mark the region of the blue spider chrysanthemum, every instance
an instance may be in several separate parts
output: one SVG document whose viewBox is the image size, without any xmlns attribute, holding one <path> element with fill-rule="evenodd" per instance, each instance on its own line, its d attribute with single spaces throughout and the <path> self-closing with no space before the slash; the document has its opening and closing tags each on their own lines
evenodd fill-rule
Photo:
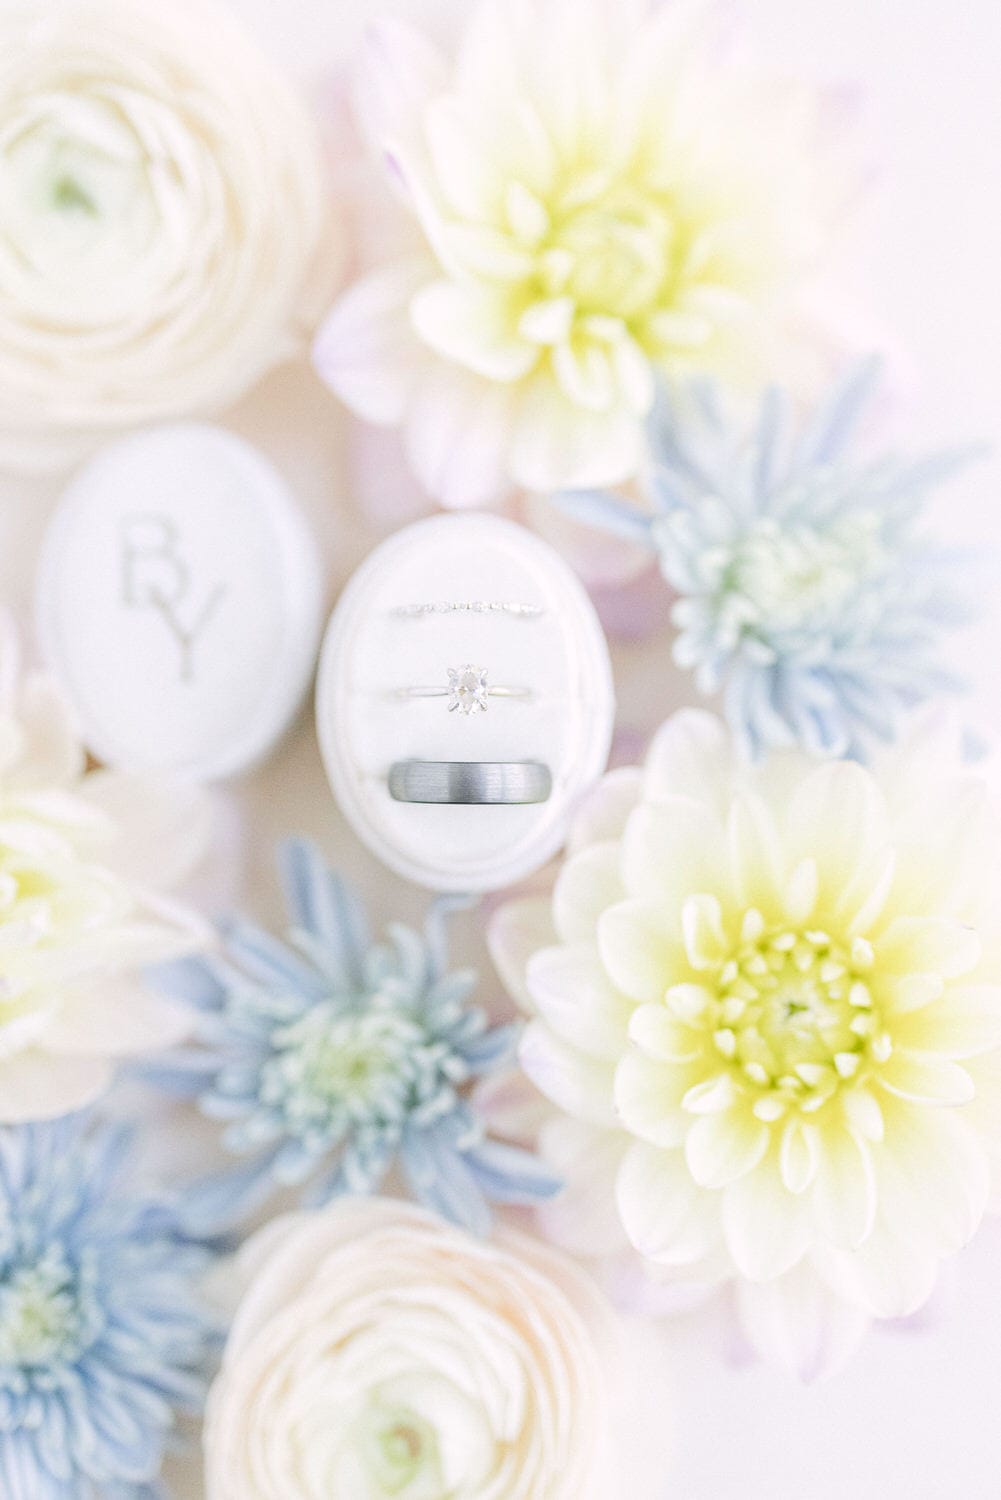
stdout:
<svg viewBox="0 0 1001 1500">
<path fill-rule="evenodd" d="M 878 366 L 874 360 L 854 371 L 802 430 L 794 432 L 787 398 L 771 389 L 750 434 L 728 428 L 712 388 L 701 386 L 672 397 L 664 391 L 650 427 L 653 514 L 645 515 L 614 495 L 583 493 L 558 496 L 558 504 L 576 517 L 654 548 L 663 573 L 680 597 L 674 607 L 676 663 L 695 672 L 697 685 L 705 694 L 723 690 L 730 724 L 751 756 L 793 744 L 823 755 L 863 757 L 876 741 L 893 738 L 901 712 L 956 684 L 937 658 L 944 631 L 963 618 L 948 556 L 921 537 L 918 523 L 925 494 L 957 468 L 957 456 L 945 455 L 909 464 L 890 458 L 853 462 L 847 449 L 871 394 Z"/>
<path fill-rule="evenodd" d="M 118 1128 L 95 1127 L 79 1114 L 50 1124 L 0 1127 L 0 1492 L 6 1500 L 152 1500 L 177 1413 L 200 1409 L 207 1356 L 214 1334 L 197 1297 L 197 1283 L 207 1267 L 207 1253 L 183 1235 L 176 1213 L 165 1200 L 130 1193 L 123 1180 L 131 1133 Z"/>
<path fill-rule="evenodd" d="M 175 1092 L 196 1097 L 204 1114 L 227 1121 L 222 1144 L 250 1161 L 206 1180 L 188 1199 L 192 1225 L 206 1232 L 224 1228 L 251 1214 L 280 1186 L 303 1187 L 305 1202 L 316 1205 L 342 1193 L 368 1194 L 377 1191 L 395 1166 L 414 1195 L 434 1211 L 481 1233 L 490 1226 L 489 1202 L 530 1203 L 552 1195 L 559 1186 L 530 1153 L 487 1137 L 467 1085 L 511 1059 L 516 1028 L 490 1025 L 484 1012 L 467 1004 L 476 977 L 468 972 L 449 973 L 434 916 L 424 937 L 403 926 L 390 925 L 388 943 L 371 943 L 357 898 L 307 841 L 290 841 L 280 853 L 292 929 L 285 944 L 245 921 L 228 924 L 225 956 L 186 960 L 161 972 L 164 987 L 198 1007 L 195 1046 L 147 1074 Z"/>
</svg>

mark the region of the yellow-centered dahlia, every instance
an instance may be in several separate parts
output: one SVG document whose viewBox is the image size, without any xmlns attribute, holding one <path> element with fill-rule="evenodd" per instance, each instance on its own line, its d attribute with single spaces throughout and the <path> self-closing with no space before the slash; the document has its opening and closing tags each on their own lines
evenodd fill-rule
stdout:
<svg viewBox="0 0 1001 1500">
<path fill-rule="evenodd" d="M 355 95 L 360 122 L 402 212 L 395 229 L 384 214 L 371 241 L 379 247 L 365 275 L 336 305 L 315 347 L 319 372 L 350 407 L 370 421 L 402 427 L 409 459 L 422 483 L 445 505 L 488 504 L 516 486 L 538 491 L 627 480 L 637 471 L 657 373 L 716 372 L 747 379 L 803 347 L 805 289 L 826 248 L 842 184 L 823 145 L 823 108 L 815 92 L 756 76 L 733 59 L 719 34 L 715 8 L 678 0 L 481 0 L 467 9 L 454 44 L 441 50 L 419 31 L 394 19 L 373 27 L 358 70 Z"/>
<path fill-rule="evenodd" d="M 537 1016 L 525 1035 L 523 1065 L 541 1090 L 579 1124 L 556 1135 L 565 1165 L 595 1193 L 599 1145 L 607 1182 L 607 1202 L 632 1245 L 657 1274 L 712 1281 L 737 1278 L 745 1326 L 755 1339 L 808 1374 L 840 1358 L 870 1318 L 905 1315 L 929 1297 L 941 1259 L 966 1243 L 980 1222 L 1001 1164 L 1001 902 L 998 820 L 986 788 L 931 732 L 873 768 L 785 753 L 753 769 L 740 762 L 722 725 L 710 715 L 686 710 L 664 725 L 641 772 L 614 773 L 590 810 L 554 892 L 547 947 L 537 911 L 523 905 L 500 918 L 496 944 L 503 968 L 514 970 L 512 943 L 530 951 L 524 982 Z"/>
</svg>

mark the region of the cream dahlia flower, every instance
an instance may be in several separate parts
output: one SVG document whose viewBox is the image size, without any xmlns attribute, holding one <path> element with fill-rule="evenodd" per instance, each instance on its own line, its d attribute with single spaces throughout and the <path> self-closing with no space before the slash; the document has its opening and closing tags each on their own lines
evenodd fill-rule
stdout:
<svg viewBox="0 0 1001 1500">
<path fill-rule="evenodd" d="M 751 769 L 739 761 L 719 720 L 686 710 L 663 726 L 642 771 L 614 772 L 583 819 L 548 912 L 524 902 L 500 914 L 493 940 L 501 968 L 538 1014 L 525 1035 L 522 1063 L 534 1082 L 568 1117 L 553 1126 L 547 1154 L 572 1178 L 563 1226 L 583 1202 L 589 1205 L 591 1245 L 603 1233 L 611 1255 L 623 1233 L 653 1274 L 711 1283 L 735 1281 L 745 1329 L 763 1351 L 810 1376 L 842 1359 L 872 1319 L 907 1315 L 929 1298 L 941 1262 L 971 1237 L 1001 1179 L 1001 829 L 986 788 L 930 730 L 869 769 L 788 752 Z"/>
<path fill-rule="evenodd" d="M 517 486 L 534 491 L 626 481 L 637 471 L 657 374 L 713 370 L 743 380 L 787 359 L 798 298 L 830 232 L 838 173 L 818 150 L 822 130 L 818 98 L 802 89 L 752 77 L 724 56 L 713 9 L 674 0 L 477 0 L 447 53 L 402 21 L 382 21 L 371 31 L 357 79 L 357 110 L 388 183 L 400 198 L 410 226 L 372 237 L 391 252 L 336 305 L 315 347 L 318 371 L 353 410 L 372 422 L 402 426 L 410 461 L 427 489 L 447 506 L 489 503 Z"/>
<path fill-rule="evenodd" d="M 0 617 L 0 1123 L 52 1118 L 88 1104 L 106 1089 L 118 1059 L 150 1052 L 179 1041 L 188 1029 L 187 1015 L 142 985 L 137 969 L 203 947 L 209 935 L 194 917 L 147 889 L 146 882 L 164 885 L 181 879 L 203 853 L 208 835 L 208 808 L 202 793 L 108 772 L 86 771 L 84 754 L 62 700 L 47 677 L 19 674 L 16 645 L 9 622 Z"/>
<path fill-rule="evenodd" d="M 544 1500 L 607 1500 L 612 1493 L 659 1500 L 663 1485 L 664 1389 L 656 1380 L 659 1423 L 644 1418 L 644 1396 L 622 1376 L 635 1365 L 611 1308 L 572 1262 L 522 1235 L 504 1231 L 493 1243 L 482 1242 L 410 1205 L 380 1199 L 354 1200 L 276 1220 L 248 1243 L 238 1263 L 247 1281 L 208 1407 L 205 1435 L 207 1500 Z M 659 1465 L 643 1468 L 653 1433 L 659 1445 Z"/>
<path fill-rule="evenodd" d="M 10 0 L 0 7 L 0 468 L 53 466 L 74 459 L 90 442 L 131 425 L 225 405 L 243 392 L 271 365 L 293 352 L 316 308 L 316 253 L 325 222 L 323 170 L 316 129 L 283 77 L 232 21 L 212 5 L 150 0 Z"/>
</svg>

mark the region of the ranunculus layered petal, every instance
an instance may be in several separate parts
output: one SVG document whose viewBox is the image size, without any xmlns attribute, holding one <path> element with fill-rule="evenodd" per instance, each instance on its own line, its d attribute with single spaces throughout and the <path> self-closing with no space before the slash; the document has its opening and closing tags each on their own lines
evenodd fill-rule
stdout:
<svg viewBox="0 0 1001 1500">
<path fill-rule="evenodd" d="M 314 320 L 317 299 L 330 289 L 330 260 L 319 248 L 326 225 L 322 160 L 317 133 L 291 87 L 235 23 L 209 4 L 116 4 L 114 0 L 74 0 L 44 9 L 15 0 L 0 18 L 0 465 L 53 468 L 72 460 L 94 441 L 132 425 L 220 407 L 242 394 L 267 368 L 293 353 Z"/>
<path fill-rule="evenodd" d="M 569 1261 L 524 1236 L 506 1231 L 487 1244 L 402 1203 L 350 1199 L 320 1213 L 294 1215 L 272 1222 L 242 1253 L 247 1282 L 209 1405 L 206 1433 L 207 1500 L 326 1500 L 331 1497 L 496 1500 L 603 1500 L 621 1483 L 639 1500 L 656 1500 L 661 1488 L 645 1456 L 653 1450 L 630 1345 L 604 1298 Z M 663 1415 L 655 1432 L 663 1453 Z"/>
</svg>

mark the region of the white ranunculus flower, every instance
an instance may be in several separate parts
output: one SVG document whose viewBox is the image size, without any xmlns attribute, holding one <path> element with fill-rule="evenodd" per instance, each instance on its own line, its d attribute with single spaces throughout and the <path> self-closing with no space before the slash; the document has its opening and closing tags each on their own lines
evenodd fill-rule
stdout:
<svg viewBox="0 0 1001 1500">
<path fill-rule="evenodd" d="M 931 723 L 871 769 L 784 752 L 753 768 L 741 763 L 721 722 L 706 713 L 684 710 L 662 728 L 643 769 L 613 772 L 582 819 L 550 904 L 519 903 L 500 913 L 492 943 L 506 980 L 536 1014 L 523 1040 L 522 1065 L 563 1116 L 542 1128 L 542 1152 L 572 1180 L 569 1195 L 546 1211 L 554 1231 L 578 1252 L 618 1255 L 628 1241 L 654 1276 L 733 1285 L 746 1333 L 763 1353 L 809 1377 L 845 1359 L 872 1319 L 907 1316 L 931 1295 L 942 1260 L 967 1243 L 992 1200 L 1001 1201 L 1001 823 L 986 786 Z"/>
<path fill-rule="evenodd" d="M 714 371 L 742 381 L 816 362 L 816 328 L 804 314 L 805 290 L 823 257 L 845 184 L 825 141 L 825 108 L 814 91 L 754 75 L 721 42 L 716 7 L 679 0 L 481 0 L 463 8 L 454 43 L 441 49 L 420 31 L 391 18 L 373 27 L 358 70 L 355 95 L 360 123 L 407 221 L 376 236 L 368 272 L 336 305 L 316 344 L 316 366 L 335 392 L 365 420 L 401 427 L 411 465 L 429 492 L 449 507 L 493 503 L 517 487 L 536 492 L 625 481 L 637 474 L 657 377 Z"/>
<path fill-rule="evenodd" d="M 48 677 L 20 674 L 17 646 L 9 620 L 0 615 L 0 1123 L 52 1118 L 88 1104 L 106 1090 L 118 1059 L 148 1053 L 180 1041 L 189 1027 L 187 1015 L 145 987 L 139 976 L 140 968 L 198 949 L 211 939 L 201 921 L 153 892 L 180 881 L 206 851 L 211 812 L 205 793 L 155 780 L 86 769 L 86 758 L 64 703 Z"/>
<path fill-rule="evenodd" d="M 663 1490 L 665 1391 L 648 1367 L 641 1385 L 626 1332 L 593 1286 L 568 1260 L 525 1236 L 505 1231 L 489 1244 L 402 1202 L 346 1199 L 320 1212 L 290 1215 L 265 1227 L 241 1254 L 248 1283 L 232 1326 L 220 1374 L 210 1394 L 205 1435 L 207 1500 L 523 1500 L 607 1500 L 614 1492 L 639 1500 L 660 1500 Z M 660 1420 L 651 1419 L 650 1392 L 655 1396 Z"/>
<path fill-rule="evenodd" d="M 238 26 L 211 5 L 151 0 L 8 0 L 0 9 L 0 468 L 56 466 L 75 457 L 93 440 L 134 424 L 222 406 L 242 394 L 268 367 L 294 352 L 316 310 L 318 249 L 326 219 L 322 160 L 316 129 L 289 85 Z"/>
</svg>

